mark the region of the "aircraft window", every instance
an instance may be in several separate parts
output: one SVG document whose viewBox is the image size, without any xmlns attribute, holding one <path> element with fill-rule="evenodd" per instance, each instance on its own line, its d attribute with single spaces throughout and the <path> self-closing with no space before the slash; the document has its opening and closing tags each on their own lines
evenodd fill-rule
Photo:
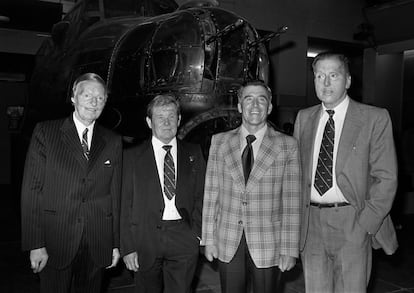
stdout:
<svg viewBox="0 0 414 293">
<path fill-rule="evenodd" d="M 153 52 L 150 69 L 150 74 L 151 86 L 172 88 L 176 90 L 177 86 L 193 87 L 202 81 L 203 73 L 203 62 L 204 56 L 202 48 L 181 48 L 180 51 L 169 49 Z"/>
<path fill-rule="evenodd" d="M 154 39 L 154 46 L 158 47 L 161 46 L 166 47 L 189 46 L 201 46 L 201 35 L 199 26 L 192 15 L 188 13 L 184 13 L 177 16 L 162 23 L 159 28 Z"/>
</svg>

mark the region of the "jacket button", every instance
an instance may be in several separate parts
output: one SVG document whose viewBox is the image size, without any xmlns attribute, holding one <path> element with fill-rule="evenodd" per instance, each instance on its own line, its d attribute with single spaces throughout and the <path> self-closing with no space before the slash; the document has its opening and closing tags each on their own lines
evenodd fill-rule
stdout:
<svg viewBox="0 0 414 293">
<path fill-rule="evenodd" d="M 247 202 L 245 201 L 241 204 L 243 204 L 243 206 L 247 206 Z"/>
<path fill-rule="evenodd" d="M 244 224 L 242 223 L 244 222 L 240 220 L 238 223 L 240 225 Z"/>
<path fill-rule="evenodd" d="M 159 225 L 156 226 L 157 229 L 161 229 L 161 226 Z"/>
<path fill-rule="evenodd" d="M 86 198 L 83 197 L 82 200 L 83 204 L 84 203 L 86 202 Z"/>
</svg>

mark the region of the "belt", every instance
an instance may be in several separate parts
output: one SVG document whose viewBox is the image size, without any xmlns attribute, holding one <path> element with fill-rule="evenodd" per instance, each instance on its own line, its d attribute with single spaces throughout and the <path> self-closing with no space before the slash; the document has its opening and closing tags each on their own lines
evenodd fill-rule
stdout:
<svg viewBox="0 0 414 293">
<path fill-rule="evenodd" d="M 322 208 L 326 208 L 341 207 L 351 205 L 347 202 L 331 203 L 322 203 L 310 202 L 310 205 L 315 207 Z"/>
</svg>

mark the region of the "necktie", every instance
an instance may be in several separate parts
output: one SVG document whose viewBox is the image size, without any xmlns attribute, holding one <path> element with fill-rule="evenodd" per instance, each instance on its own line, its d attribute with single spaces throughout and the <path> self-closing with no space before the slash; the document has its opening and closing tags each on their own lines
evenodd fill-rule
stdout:
<svg viewBox="0 0 414 293">
<path fill-rule="evenodd" d="M 87 135 L 88 131 L 88 128 L 85 128 L 82 135 L 82 141 L 81 146 L 82 144 L 83 153 L 86 159 L 89 160 L 89 154 L 88 139 Z"/>
<path fill-rule="evenodd" d="M 314 186 L 318 192 L 321 196 L 332 187 L 333 159 L 334 142 L 335 134 L 335 124 L 333 119 L 334 111 L 332 110 L 327 110 L 328 115 L 329 113 L 329 118 L 325 126 L 319 154 L 314 183 Z"/>
<path fill-rule="evenodd" d="M 170 151 L 172 146 L 170 145 L 164 145 L 163 148 L 166 152 L 166 154 L 164 160 L 164 193 L 170 201 L 175 195 L 176 186 L 175 179 L 175 171 L 174 162 Z"/>
<path fill-rule="evenodd" d="M 247 144 L 244 150 L 243 149 L 242 158 L 243 170 L 245 181 L 245 183 L 247 183 L 250 173 L 254 163 L 254 159 L 253 152 L 252 144 L 256 139 L 257 138 L 253 135 L 248 135 L 246 138 Z"/>
</svg>

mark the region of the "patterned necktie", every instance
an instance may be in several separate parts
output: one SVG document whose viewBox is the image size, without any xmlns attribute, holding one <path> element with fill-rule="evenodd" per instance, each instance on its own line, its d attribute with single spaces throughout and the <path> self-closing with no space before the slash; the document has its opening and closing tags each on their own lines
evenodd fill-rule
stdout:
<svg viewBox="0 0 414 293">
<path fill-rule="evenodd" d="M 319 154 L 314 183 L 314 186 L 320 195 L 321 196 L 332 187 L 333 159 L 334 142 L 335 134 L 335 124 L 333 119 L 334 111 L 332 110 L 326 110 L 329 115 L 329 118 L 325 126 Z"/>
<path fill-rule="evenodd" d="M 87 135 L 88 131 L 88 128 L 85 128 L 82 135 L 82 143 L 81 143 L 83 151 L 83 155 L 85 156 L 86 160 L 89 160 L 89 154 L 88 139 Z"/>
<path fill-rule="evenodd" d="M 164 145 L 163 148 L 166 152 L 166 154 L 164 160 L 164 193 L 170 201 L 175 195 L 176 188 L 175 177 L 175 171 L 174 162 L 170 151 L 172 146 L 170 145 Z"/>
<path fill-rule="evenodd" d="M 245 183 L 247 183 L 250 173 L 254 163 L 254 159 L 253 152 L 252 144 L 256 139 L 257 138 L 253 135 L 248 135 L 246 138 L 247 144 L 244 150 L 243 149 L 242 158 L 243 170 L 245 181 Z"/>
</svg>

